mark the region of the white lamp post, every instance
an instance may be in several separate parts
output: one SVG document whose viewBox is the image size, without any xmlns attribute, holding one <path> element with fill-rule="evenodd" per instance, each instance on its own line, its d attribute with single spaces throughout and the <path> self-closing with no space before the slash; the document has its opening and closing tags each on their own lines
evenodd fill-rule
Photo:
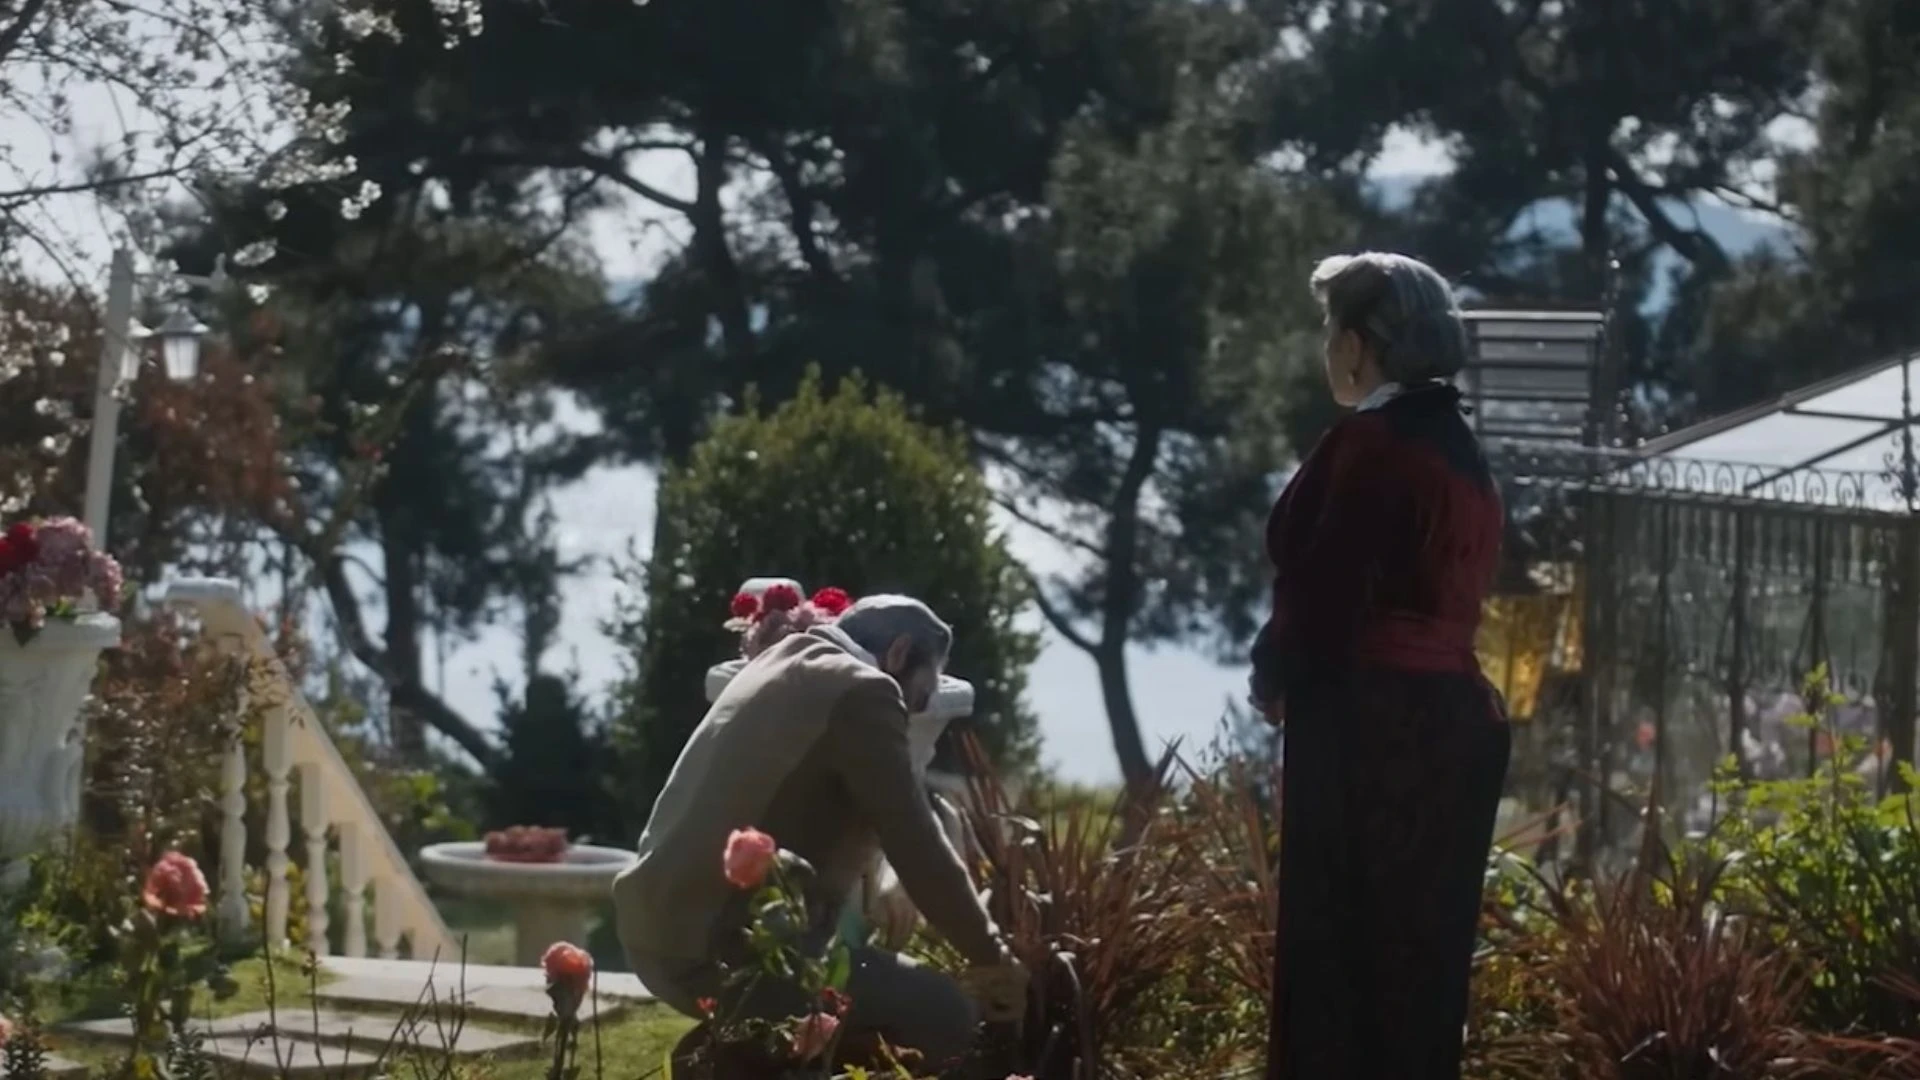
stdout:
<svg viewBox="0 0 1920 1080">
<path fill-rule="evenodd" d="M 133 268 L 132 253 L 120 248 L 112 256 L 107 305 L 104 349 L 98 368 L 85 500 L 84 519 L 98 545 L 105 547 L 121 397 L 120 387 L 136 378 L 140 363 L 132 344 L 155 334 L 134 322 L 132 314 L 140 278 Z M 197 374 L 201 340 L 209 330 L 179 303 L 158 330 L 168 377 L 185 382 Z M 173 274 L 171 279 L 193 285 L 218 286 L 225 275 L 218 265 L 212 278 Z"/>
</svg>

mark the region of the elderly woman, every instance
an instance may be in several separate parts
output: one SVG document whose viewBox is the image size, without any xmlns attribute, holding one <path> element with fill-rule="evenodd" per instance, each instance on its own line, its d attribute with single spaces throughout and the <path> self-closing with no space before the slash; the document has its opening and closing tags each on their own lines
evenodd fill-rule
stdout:
<svg viewBox="0 0 1920 1080">
<path fill-rule="evenodd" d="M 1310 281 L 1325 313 L 1325 367 L 1333 396 L 1353 411 L 1335 424 L 1305 460 L 1271 512 L 1266 545 L 1275 570 L 1272 616 L 1253 646 L 1252 702 L 1285 731 L 1279 934 L 1269 1048 L 1269 1080 L 1437 1080 L 1458 1078 L 1482 879 L 1510 750 L 1502 704 L 1479 670 L 1473 646 L 1482 603 L 1494 579 L 1504 519 L 1499 496 L 1450 379 L 1462 368 L 1468 348 L 1461 316 L 1445 280 L 1422 262 L 1396 255 L 1371 253 L 1325 260 Z"/>
</svg>

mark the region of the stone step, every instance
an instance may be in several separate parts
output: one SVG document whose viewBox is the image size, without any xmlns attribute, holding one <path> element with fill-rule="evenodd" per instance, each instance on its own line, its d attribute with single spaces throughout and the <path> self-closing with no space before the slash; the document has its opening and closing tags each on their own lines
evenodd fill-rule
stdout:
<svg viewBox="0 0 1920 1080">
<path fill-rule="evenodd" d="M 469 964 L 463 965 L 456 961 L 401 960 L 330 956 L 318 958 L 321 971 L 329 978 L 369 977 L 412 983 L 417 987 L 425 985 L 430 979 L 438 986 L 477 989 L 483 987 L 517 988 L 539 991 L 544 990 L 544 975 L 540 968 Z M 601 997 L 651 1001 L 653 996 L 635 975 L 618 972 L 602 972 L 596 976 L 595 989 Z"/>
<path fill-rule="evenodd" d="M 552 1005 L 544 990 L 530 987 L 464 984 L 455 981 L 457 975 L 432 980 L 430 997 L 427 982 L 351 975 L 317 987 L 315 997 L 330 1005 L 345 1008 L 409 1009 L 431 1001 L 444 1005 L 463 1002 L 471 1016 L 540 1021 L 551 1015 Z M 603 1021 L 621 1015 L 633 1005 L 633 1000 L 602 995 L 592 996 L 581 1006 L 580 1015 L 584 1021 L 598 1015 Z"/>
<path fill-rule="evenodd" d="M 276 1037 L 270 1032 L 242 1032 L 229 1030 L 220 1032 L 203 1032 L 205 1050 L 213 1060 L 246 1075 L 286 1078 L 320 1078 L 352 1080 L 373 1075 L 384 1063 L 375 1046 L 364 1050 L 351 1046 L 336 1046 L 288 1037 Z M 78 1037 L 123 1043 L 131 1040 L 131 1020 L 122 1018 L 65 1025 L 59 1030 Z"/>
<path fill-rule="evenodd" d="M 358 1015 L 323 1009 L 248 1013 L 215 1021 L 210 1029 L 217 1034 L 267 1035 L 277 1030 L 284 1036 L 335 1045 L 346 1045 L 377 1053 L 389 1046 L 435 1052 L 449 1049 L 455 1057 L 505 1055 L 535 1050 L 541 1044 L 536 1036 L 490 1030 L 470 1022 L 455 1023 L 454 1016 L 435 1016 L 429 1008 L 414 1018 Z"/>
<path fill-rule="evenodd" d="M 44 1062 L 43 1074 L 49 1080 L 84 1080 L 88 1073 L 87 1066 L 56 1055 L 48 1055 Z"/>
<path fill-rule="evenodd" d="M 213 1057 L 246 1070 L 276 1073 L 283 1067 L 295 1074 L 337 1070 L 354 1075 L 368 1073 L 389 1056 L 434 1055 L 449 1051 L 456 1058 L 523 1053 L 538 1049 L 540 1040 L 530 1035 L 494 1031 L 466 1022 L 456 1026 L 453 1016 L 436 1020 L 431 1014 L 404 1023 L 399 1018 L 356 1015 L 326 1010 L 289 1009 L 275 1014 L 262 1011 L 195 1023 Z M 120 1043 L 132 1040 L 131 1020 L 117 1018 L 69 1025 L 62 1030 L 78 1036 Z"/>
</svg>

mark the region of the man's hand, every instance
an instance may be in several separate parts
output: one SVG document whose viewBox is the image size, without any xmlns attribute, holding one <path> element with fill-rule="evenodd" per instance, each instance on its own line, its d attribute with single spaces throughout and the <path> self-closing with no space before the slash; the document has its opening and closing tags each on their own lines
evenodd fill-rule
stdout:
<svg viewBox="0 0 1920 1080">
<path fill-rule="evenodd" d="M 873 908 L 867 915 L 885 947 L 893 951 L 902 951 L 911 942 L 921 923 L 921 915 L 897 880 L 888 873 L 886 882 L 876 896 Z"/>
<path fill-rule="evenodd" d="M 962 977 L 962 985 L 979 1006 L 983 1021 L 990 1023 L 1010 1023 L 1022 1019 L 1026 1012 L 1031 976 L 1027 969 L 1009 954 L 996 964 L 973 966 Z"/>
</svg>

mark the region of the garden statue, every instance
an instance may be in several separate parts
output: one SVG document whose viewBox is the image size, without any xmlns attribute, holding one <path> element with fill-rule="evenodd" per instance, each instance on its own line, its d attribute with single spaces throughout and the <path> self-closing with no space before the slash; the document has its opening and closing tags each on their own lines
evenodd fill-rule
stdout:
<svg viewBox="0 0 1920 1080">
<path fill-rule="evenodd" d="M 87 526 L 69 517 L 15 524 L 0 537 L 0 612 L 9 632 L 0 636 L 0 894 L 24 883 L 28 859 L 47 838 L 78 822 L 84 745 L 81 714 L 102 651 L 119 643 L 119 621 L 90 607 L 112 607 L 120 595 L 122 580 L 118 563 L 95 550 Z"/>
</svg>

